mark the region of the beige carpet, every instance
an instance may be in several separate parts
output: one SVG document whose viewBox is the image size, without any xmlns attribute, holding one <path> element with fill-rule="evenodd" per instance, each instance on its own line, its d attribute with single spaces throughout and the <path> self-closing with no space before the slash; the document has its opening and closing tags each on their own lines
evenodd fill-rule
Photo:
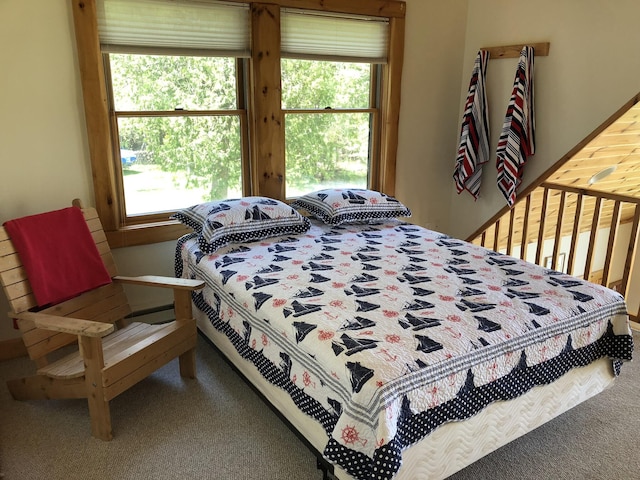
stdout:
<svg viewBox="0 0 640 480">
<path fill-rule="evenodd" d="M 283 424 L 203 339 L 198 344 L 198 380 L 182 380 L 177 373 L 177 362 L 171 363 L 112 402 L 113 442 L 102 442 L 90 436 L 86 401 L 45 401 L 19 402 L 12 400 L 4 384 L 5 379 L 28 373 L 30 364 L 25 358 L 0 363 L 0 468 L 6 480 L 47 479 L 73 480 L 78 479 L 122 480 L 137 479 L 208 479 L 313 480 L 322 478 L 313 455 Z M 620 379 L 612 388 L 520 439 L 506 446 L 455 475 L 451 480 L 562 479 L 640 479 L 640 413 L 640 368 L 637 360 L 624 366 Z M 635 333 L 636 352 L 639 352 L 640 334 Z"/>
<path fill-rule="evenodd" d="M 6 379 L 30 373 L 28 359 L 0 362 L 0 464 L 5 480 L 59 480 L 228 479 L 238 480 L 259 479 L 289 480 L 294 479 L 322 479 L 322 474 L 316 467 L 315 457 L 284 425 L 210 346 L 200 339 L 198 346 L 198 380 L 184 380 L 179 376 L 177 360 L 172 362 L 111 402 L 112 423 L 114 438 L 110 443 L 91 438 L 87 404 L 85 400 L 68 400 L 19 402 L 12 400 L 5 384 Z"/>
</svg>

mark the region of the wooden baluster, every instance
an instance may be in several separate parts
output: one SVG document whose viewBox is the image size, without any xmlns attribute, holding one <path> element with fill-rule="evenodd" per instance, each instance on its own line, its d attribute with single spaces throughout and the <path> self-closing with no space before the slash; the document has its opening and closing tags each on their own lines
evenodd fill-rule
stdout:
<svg viewBox="0 0 640 480">
<path fill-rule="evenodd" d="M 621 288 L 621 293 L 627 298 L 627 290 L 629 278 L 633 267 L 637 245 L 638 232 L 638 228 L 640 224 L 640 205 L 635 204 L 634 215 L 631 233 L 628 246 L 627 251 L 623 273 Z"/>
<path fill-rule="evenodd" d="M 500 224 L 500 220 L 497 220 L 495 223 L 494 237 L 493 244 L 493 250 L 497 252 L 499 251 L 499 242 Z"/>
<path fill-rule="evenodd" d="M 507 256 L 512 254 L 512 241 L 514 226 L 515 211 L 515 207 L 511 209 L 510 210 L 509 224 L 507 240 L 506 252 Z"/>
<path fill-rule="evenodd" d="M 602 280 L 602 285 L 608 286 L 610 282 L 610 269 L 613 259 L 613 252 L 620 222 L 620 207 L 621 203 L 618 199 L 614 204 L 611 220 L 606 255 L 604 265 Z"/>
<path fill-rule="evenodd" d="M 597 237 L 597 233 L 600 216 L 601 209 L 602 199 L 601 197 L 596 197 L 592 219 L 591 231 L 590 236 L 583 278 L 589 281 L 591 270 Z"/>
<path fill-rule="evenodd" d="M 538 235 L 538 240 L 535 261 L 536 264 L 541 265 L 541 257 L 543 248 L 544 240 L 544 232 L 545 228 L 546 212 L 548 203 L 549 189 L 546 187 L 544 187 L 543 191 L 542 208 L 541 206 L 540 221 Z"/>
<path fill-rule="evenodd" d="M 525 211 L 523 219 L 522 238 L 521 242 L 521 246 L 520 259 L 526 259 L 526 255 L 528 240 L 528 230 L 529 216 L 531 205 L 531 194 L 526 196 L 525 205 Z"/>
<path fill-rule="evenodd" d="M 576 208 L 574 216 L 574 222 L 573 227 L 567 267 L 567 273 L 571 275 L 575 275 L 575 258 L 576 250 L 579 238 L 583 212 L 583 196 L 581 193 L 577 195 L 576 204 Z"/>
<path fill-rule="evenodd" d="M 559 250 L 561 245 L 562 227 L 562 223 L 564 214 L 566 193 L 565 191 L 561 191 L 560 196 L 560 203 L 558 209 L 556 224 L 554 244 L 551 269 L 557 270 L 557 262 L 559 255 Z"/>
</svg>

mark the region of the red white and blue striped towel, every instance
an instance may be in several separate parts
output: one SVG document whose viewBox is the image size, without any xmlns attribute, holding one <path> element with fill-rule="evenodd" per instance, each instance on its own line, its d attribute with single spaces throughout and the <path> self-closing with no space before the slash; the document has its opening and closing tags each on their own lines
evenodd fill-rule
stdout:
<svg viewBox="0 0 640 480">
<path fill-rule="evenodd" d="M 476 199 L 478 198 L 482 174 L 482 165 L 489 161 L 489 128 L 487 98 L 485 87 L 486 70 L 490 55 L 488 51 L 480 50 L 476 58 L 466 101 L 461 128 L 460 139 L 453 178 L 455 182 L 458 194 L 466 189 Z"/>
<path fill-rule="evenodd" d="M 521 52 L 514 83 L 512 95 L 509 103 L 497 149 L 497 175 L 498 187 L 505 197 L 510 208 L 514 205 L 516 198 L 516 191 L 522 180 L 523 169 L 528 157 L 535 153 L 535 125 L 533 75 L 534 71 L 534 48 L 526 45 Z"/>
</svg>

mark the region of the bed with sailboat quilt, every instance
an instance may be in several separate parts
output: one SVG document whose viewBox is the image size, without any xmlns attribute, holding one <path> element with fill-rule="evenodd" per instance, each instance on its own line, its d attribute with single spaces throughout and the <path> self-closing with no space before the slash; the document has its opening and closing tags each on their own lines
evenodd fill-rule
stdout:
<svg viewBox="0 0 640 480">
<path fill-rule="evenodd" d="M 409 209 L 394 198 L 370 190 L 331 190 L 309 193 L 289 205 L 263 196 L 198 204 L 173 216 L 195 230 L 178 240 L 174 259 L 178 277 L 204 279 L 206 287 L 192 295 L 198 327 L 238 368 L 322 457 L 334 477 L 348 479 L 443 478 L 608 387 L 619 376 L 623 362 L 631 360 L 633 345 L 624 298 L 615 291 L 408 223 Z"/>
</svg>

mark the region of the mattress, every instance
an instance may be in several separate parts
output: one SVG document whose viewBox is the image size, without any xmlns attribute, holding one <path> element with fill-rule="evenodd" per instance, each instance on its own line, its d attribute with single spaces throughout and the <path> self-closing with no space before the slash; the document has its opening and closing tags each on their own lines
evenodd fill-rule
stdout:
<svg viewBox="0 0 640 480">
<path fill-rule="evenodd" d="M 410 468 L 413 448 L 455 425 L 472 424 L 499 404 L 528 399 L 531 393 L 603 358 L 614 376 L 624 360 L 630 359 L 633 347 L 623 298 L 616 292 L 403 222 L 392 220 L 375 225 L 328 226 L 314 221 L 309 233 L 230 246 L 207 256 L 200 251 L 194 235 L 181 238 L 176 249 L 176 274 L 206 280 L 207 287 L 193 296 L 199 326 L 218 345 L 226 342 L 252 371 L 285 396 L 306 419 L 301 423 L 316 422 L 310 441 L 335 468 L 340 478 L 401 478 Z M 439 461 L 421 454 L 416 457 L 430 468 Z M 491 440 L 479 452 L 498 447 Z M 290 405 L 283 407 L 288 418 L 292 415 Z M 579 401 L 587 395 L 570 395 Z M 465 461 L 477 454 L 466 452 Z"/>
</svg>

